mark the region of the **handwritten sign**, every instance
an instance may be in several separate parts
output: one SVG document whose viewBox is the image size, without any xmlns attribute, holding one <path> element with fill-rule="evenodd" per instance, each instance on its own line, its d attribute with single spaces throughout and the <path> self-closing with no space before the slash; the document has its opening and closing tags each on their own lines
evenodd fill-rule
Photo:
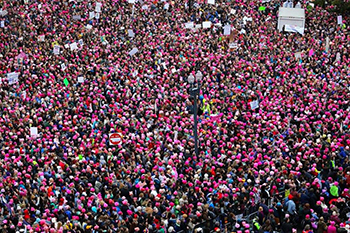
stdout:
<svg viewBox="0 0 350 233">
<path fill-rule="evenodd" d="M 53 53 L 56 55 L 59 55 L 60 51 L 60 46 L 58 45 L 54 45 Z"/>
<path fill-rule="evenodd" d="M 337 23 L 338 25 L 342 25 L 343 23 L 342 16 L 340 15 L 338 16 L 337 17 Z"/>
</svg>

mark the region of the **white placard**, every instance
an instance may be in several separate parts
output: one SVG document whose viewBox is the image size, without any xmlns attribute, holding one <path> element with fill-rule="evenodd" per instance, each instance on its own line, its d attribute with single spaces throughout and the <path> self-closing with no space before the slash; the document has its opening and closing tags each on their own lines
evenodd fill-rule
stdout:
<svg viewBox="0 0 350 233">
<path fill-rule="evenodd" d="M 67 50 L 69 48 L 69 44 L 65 44 L 64 46 Z"/>
<path fill-rule="evenodd" d="M 95 11 L 97 12 L 101 12 L 102 3 L 98 2 L 96 4 Z"/>
<path fill-rule="evenodd" d="M 83 40 L 83 39 L 80 39 L 78 42 L 82 47 L 84 43 Z"/>
<path fill-rule="evenodd" d="M 252 110 L 254 110 L 258 108 L 259 107 L 259 103 L 258 100 L 253 100 L 255 101 L 251 101 L 250 104 Z"/>
<path fill-rule="evenodd" d="M 132 56 L 138 52 L 138 49 L 137 48 L 133 48 L 129 53 L 130 56 Z"/>
<path fill-rule="evenodd" d="M 38 37 L 38 41 L 42 41 L 41 42 L 45 41 L 45 35 L 41 35 Z"/>
<path fill-rule="evenodd" d="M 338 25 L 342 25 L 343 23 L 342 16 L 340 15 L 338 16 L 337 17 L 337 23 Z"/>
<path fill-rule="evenodd" d="M 134 0 L 128 0 L 128 3 L 133 4 L 137 1 Z"/>
<path fill-rule="evenodd" d="M 235 9 L 231 9 L 230 14 L 235 14 L 236 12 L 236 10 Z"/>
<path fill-rule="evenodd" d="M 96 13 L 95 16 L 96 19 L 99 19 L 100 17 L 100 13 Z"/>
<path fill-rule="evenodd" d="M 148 6 L 147 5 L 143 5 L 142 8 L 144 10 L 148 10 Z"/>
<path fill-rule="evenodd" d="M 229 44 L 229 48 L 231 49 L 238 48 L 238 44 L 234 42 L 233 42 Z"/>
<path fill-rule="evenodd" d="M 88 24 L 87 26 L 86 24 L 86 29 L 90 30 L 91 28 L 92 30 L 92 25 Z"/>
<path fill-rule="evenodd" d="M 1 21 L 0 25 L 3 29 L 5 25 L 5 21 Z"/>
<path fill-rule="evenodd" d="M 30 127 L 30 136 L 33 137 L 37 137 L 38 135 L 38 128 L 36 127 Z"/>
<path fill-rule="evenodd" d="M 285 31 L 292 32 L 296 32 L 301 34 L 302 36 L 304 33 L 304 27 L 302 27 L 291 25 L 285 25 Z"/>
<path fill-rule="evenodd" d="M 215 0 L 208 0 L 208 4 L 213 4 L 214 5 L 215 4 Z"/>
<path fill-rule="evenodd" d="M 194 27 L 194 23 L 192 22 L 187 22 L 189 23 L 185 23 L 185 27 L 186 29 L 190 29 Z"/>
<path fill-rule="evenodd" d="M 53 53 L 56 55 L 59 55 L 60 51 L 60 46 L 58 45 L 54 45 Z"/>
<path fill-rule="evenodd" d="M 18 79 L 19 73 L 13 72 L 12 73 L 8 73 L 7 76 L 9 86 L 10 85 L 12 85 L 18 82 Z"/>
<path fill-rule="evenodd" d="M 83 83 L 84 81 L 84 77 L 82 76 L 78 76 L 78 83 Z"/>
<path fill-rule="evenodd" d="M 66 68 L 66 66 L 63 62 L 61 65 L 61 69 L 64 71 Z"/>
<path fill-rule="evenodd" d="M 89 19 L 93 19 L 95 17 L 95 13 L 96 12 L 92 11 L 90 12 L 89 13 Z"/>
<path fill-rule="evenodd" d="M 231 31 L 231 26 L 229 25 L 225 25 L 223 29 L 224 29 L 224 35 L 230 35 Z"/>
<path fill-rule="evenodd" d="M 128 36 L 132 38 L 136 35 L 135 34 L 133 31 L 134 30 L 128 29 Z"/>
<path fill-rule="evenodd" d="M 75 51 L 73 50 L 78 49 L 77 44 L 75 41 L 74 43 L 70 44 L 70 47 L 71 51 Z"/>
<path fill-rule="evenodd" d="M 326 44 L 325 49 L 328 54 L 329 48 L 329 38 L 327 35 L 326 40 Z"/>
<path fill-rule="evenodd" d="M 297 52 L 294 54 L 296 59 L 300 59 L 301 57 L 301 52 Z"/>
<path fill-rule="evenodd" d="M 81 20 L 81 16 L 79 15 L 74 15 L 73 18 L 73 20 Z"/>
<path fill-rule="evenodd" d="M 7 10 L 3 10 L 2 12 L 1 10 L 1 15 L 4 16 L 5 16 L 9 13 L 8 12 Z"/>
<path fill-rule="evenodd" d="M 167 10 L 168 10 L 170 5 L 168 4 L 170 3 L 166 3 L 164 6 L 164 9 Z"/>
<path fill-rule="evenodd" d="M 203 28 L 210 28 L 212 23 L 209 21 L 204 21 L 202 24 Z"/>
</svg>

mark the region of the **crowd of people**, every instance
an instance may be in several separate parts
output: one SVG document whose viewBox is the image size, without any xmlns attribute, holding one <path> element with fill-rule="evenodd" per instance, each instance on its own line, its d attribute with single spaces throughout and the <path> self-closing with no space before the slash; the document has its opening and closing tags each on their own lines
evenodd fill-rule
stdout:
<svg viewBox="0 0 350 233">
<path fill-rule="evenodd" d="M 350 165 L 350 59 L 349 17 L 344 14 L 340 20 L 331 5 L 323 9 L 304 2 L 297 3 L 306 10 L 305 34 L 277 30 L 278 10 L 283 1 L 233 0 L 198 1 L 136 0 L 17 0 L 0 2 L 0 79 L 0 228 L 2 232 L 43 232 L 48 233 L 109 232 L 118 233 L 259 232 L 350 232 Z M 188 77 L 200 71 L 203 76 L 195 85 L 200 85 L 199 99 L 191 97 Z M 198 101 L 198 156 L 195 152 L 193 128 L 194 101 Z M 120 135 L 121 143 L 109 140 L 112 133 Z M 229 35 L 222 29 L 230 24 Z"/>
</svg>

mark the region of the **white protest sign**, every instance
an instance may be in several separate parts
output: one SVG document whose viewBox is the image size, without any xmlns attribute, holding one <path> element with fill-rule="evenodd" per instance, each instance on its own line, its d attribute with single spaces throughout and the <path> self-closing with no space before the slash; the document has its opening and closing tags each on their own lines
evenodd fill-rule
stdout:
<svg viewBox="0 0 350 233">
<path fill-rule="evenodd" d="M 138 52 L 138 49 L 137 48 L 133 48 L 129 53 L 130 56 L 132 56 Z"/>
<path fill-rule="evenodd" d="M 128 36 L 132 38 L 135 36 L 135 32 L 134 34 L 133 30 L 129 29 L 128 32 Z"/>
<path fill-rule="evenodd" d="M 59 55 L 60 51 L 60 46 L 58 45 L 54 45 L 53 53 L 56 55 Z"/>
<path fill-rule="evenodd" d="M 64 46 L 67 50 L 69 48 L 69 44 L 65 44 Z"/>
<path fill-rule="evenodd" d="M 38 37 L 38 41 L 42 41 L 41 42 L 45 41 L 45 35 L 41 35 Z"/>
<path fill-rule="evenodd" d="M 337 23 L 338 25 L 342 25 L 343 23 L 342 16 L 340 15 L 338 16 L 337 17 Z"/>
<path fill-rule="evenodd" d="M 38 128 L 36 127 L 30 127 L 30 136 L 33 137 L 37 137 L 38 135 Z"/>
<path fill-rule="evenodd" d="M 119 133 L 113 133 L 109 134 L 109 139 L 110 145 L 120 145 L 122 142 L 122 135 Z"/>
<path fill-rule="evenodd" d="M 83 83 L 84 81 L 84 77 L 80 76 L 78 76 L 78 83 Z"/>
<path fill-rule="evenodd" d="M 229 44 L 229 48 L 231 49 L 238 48 L 238 44 L 234 42 L 233 42 Z"/>
<path fill-rule="evenodd" d="M 229 25 L 225 25 L 224 28 L 224 35 L 230 35 L 231 31 L 231 26 Z"/>
<path fill-rule="evenodd" d="M 3 10 L 2 12 L 1 10 L 1 15 L 4 16 L 5 16 L 9 13 L 8 12 L 7 10 Z"/>
<path fill-rule="evenodd" d="M 336 61 L 341 61 L 341 56 L 339 52 L 337 52 L 336 57 Z"/>
<path fill-rule="evenodd" d="M 77 49 L 78 49 L 77 44 L 75 41 L 74 43 L 70 44 L 70 48 L 72 52 L 73 51 Z"/>
<path fill-rule="evenodd" d="M 215 0 L 208 0 L 208 4 L 213 4 L 214 5 L 215 4 Z"/>
<path fill-rule="evenodd" d="M 294 54 L 296 59 L 300 59 L 301 57 L 301 52 L 297 52 Z"/>
<path fill-rule="evenodd" d="M 292 32 L 296 32 L 301 34 L 302 36 L 304 33 L 304 27 L 302 27 L 291 25 L 285 25 L 285 31 Z"/>
<path fill-rule="evenodd" d="M 80 20 L 81 18 L 81 16 L 79 15 L 74 15 L 73 18 L 73 20 Z"/>
<path fill-rule="evenodd" d="M 86 29 L 90 30 L 91 28 L 92 30 L 92 25 L 88 24 L 87 26 L 86 24 Z"/>
<path fill-rule="evenodd" d="M 19 73 L 13 72 L 12 73 L 8 73 L 7 76 L 9 86 L 10 85 L 14 84 L 18 82 L 18 79 Z"/>
<path fill-rule="evenodd" d="M 66 68 L 66 66 L 63 62 L 61 65 L 61 69 L 64 71 Z"/>
<path fill-rule="evenodd" d="M 167 10 L 168 10 L 170 5 L 168 4 L 170 3 L 166 3 L 164 6 L 164 9 Z"/>
<path fill-rule="evenodd" d="M 327 35 L 326 40 L 326 45 L 325 49 L 328 54 L 329 49 L 329 45 L 330 41 L 329 43 L 329 38 Z"/>
<path fill-rule="evenodd" d="M 95 13 L 96 12 L 92 11 L 90 12 L 89 13 L 89 19 L 93 19 L 95 17 Z"/>
<path fill-rule="evenodd" d="M 202 23 L 202 27 L 205 28 L 210 28 L 212 23 L 209 21 L 205 21 Z"/>
<path fill-rule="evenodd" d="M 98 2 L 96 4 L 95 11 L 97 12 L 101 12 L 102 3 Z"/>
<path fill-rule="evenodd" d="M 5 21 L 1 21 L 0 26 L 3 28 L 5 25 Z"/>
<path fill-rule="evenodd" d="M 230 14 L 235 14 L 236 12 L 236 10 L 235 9 L 231 9 Z"/>
<path fill-rule="evenodd" d="M 128 0 L 128 3 L 133 4 L 137 1 L 134 0 Z"/>
<path fill-rule="evenodd" d="M 253 100 L 255 101 L 251 101 L 250 104 L 252 110 L 254 110 L 258 108 L 259 107 L 259 103 L 258 100 Z"/>
<path fill-rule="evenodd" d="M 185 23 L 185 27 L 186 29 L 190 29 L 194 27 L 194 23 L 192 22 L 187 22 L 189 23 Z"/>
<path fill-rule="evenodd" d="M 96 19 L 99 19 L 100 17 L 100 13 L 96 13 L 95 16 Z"/>
<path fill-rule="evenodd" d="M 148 6 L 147 5 L 143 5 L 142 8 L 144 10 L 148 10 Z"/>
<path fill-rule="evenodd" d="M 83 39 L 80 39 L 78 42 L 82 47 L 84 43 L 83 40 Z"/>
</svg>

